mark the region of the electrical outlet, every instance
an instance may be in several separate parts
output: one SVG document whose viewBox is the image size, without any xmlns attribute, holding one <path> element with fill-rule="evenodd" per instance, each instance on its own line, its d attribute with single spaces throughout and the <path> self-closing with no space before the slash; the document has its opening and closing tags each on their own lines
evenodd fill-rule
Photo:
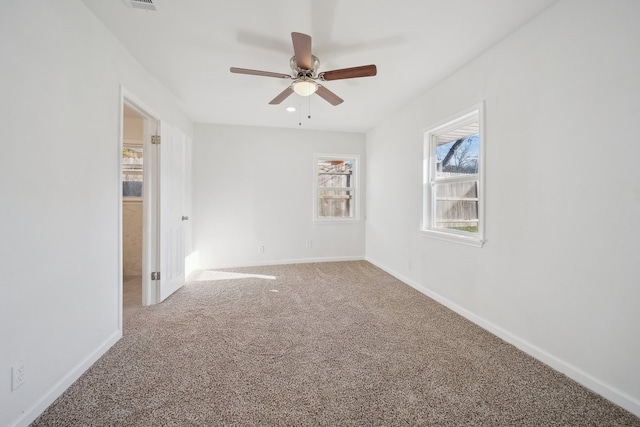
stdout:
<svg viewBox="0 0 640 427">
<path fill-rule="evenodd" d="M 26 379 L 26 373 L 25 364 L 24 360 L 15 364 L 12 368 L 12 391 L 15 390 L 25 383 Z"/>
<path fill-rule="evenodd" d="M 305 246 L 307 249 L 311 249 L 312 247 L 312 241 L 310 240 L 308 241 L 307 241 Z"/>
<path fill-rule="evenodd" d="M 266 248 L 262 245 L 260 245 L 258 249 L 260 254 L 264 253 L 265 249 Z"/>
</svg>

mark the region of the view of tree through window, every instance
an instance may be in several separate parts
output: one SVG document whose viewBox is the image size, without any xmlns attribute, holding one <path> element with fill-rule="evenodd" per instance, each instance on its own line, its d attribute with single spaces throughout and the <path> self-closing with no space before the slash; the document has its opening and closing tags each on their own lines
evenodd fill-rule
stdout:
<svg viewBox="0 0 640 427">
<path fill-rule="evenodd" d="M 437 160 L 437 173 L 442 176 L 446 173 L 459 174 L 478 174 L 479 134 L 476 134 L 455 140 L 442 143 L 439 144 L 436 150 Z"/>
<path fill-rule="evenodd" d="M 317 210 L 317 214 L 319 218 L 354 218 L 354 193 L 355 189 L 354 184 L 354 161 L 350 159 L 334 159 L 320 158 L 317 163 Z"/>
</svg>

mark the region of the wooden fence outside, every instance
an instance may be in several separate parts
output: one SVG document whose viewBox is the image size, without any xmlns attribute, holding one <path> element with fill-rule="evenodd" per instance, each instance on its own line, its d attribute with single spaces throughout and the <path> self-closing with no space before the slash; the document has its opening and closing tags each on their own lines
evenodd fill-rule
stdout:
<svg viewBox="0 0 640 427">
<path fill-rule="evenodd" d="M 436 209 L 435 226 L 441 228 L 453 228 L 478 227 L 478 181 L 467 181 L 442 184 L 438 185 L 436 191 Z"/>
<path fill-rule="evenodd" d="M 335 165 L 328 163 L 319 163 L 318 182 L 318 216 L 322 218 L 332 217 L 337 218 L 349 218 L 353 216 L 353 192 L 349 189 L 353 179 L 351 166 L 344 164 Z"/>
<path fill-rule="evenodd" d="M 436 211 L 435 226 L 441 228 L 473 228 L 478 226 L 478 181 L 467 181 L 439 184 L 437 185 L 436 194 Z M 351 168 L 346 164 L 335 165 L 327 163 L 320 163 L 318 173 L 318 217 L 325 217 L 350 218 L 353 214 L 353 193 L 349 188 L 353 178 Z"/>
</svg>

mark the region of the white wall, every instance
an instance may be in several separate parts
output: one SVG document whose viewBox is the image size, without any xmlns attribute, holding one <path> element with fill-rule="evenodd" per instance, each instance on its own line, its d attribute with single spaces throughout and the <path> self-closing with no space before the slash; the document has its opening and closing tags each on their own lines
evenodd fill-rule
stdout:
<svg viewBox="0 0 640 427">
<path fill-rule="evenodd" d="M 357 223 L 319 224 L 313 222 L 313 208 L 312 188 L 314 176 L 313 153 L 342 154 L 356 154 L 361 156 L 360 172 L 364 174 L 365 141 L 364 134 L 279 129 L 270 128 L 196 124 L 193 152 L 193 203 L 194 249 L 199 255 L 200 267 L 213 268 L 274 263 L 364 258 L 364 219 Z M 312 248 L 305 248 L 306 241 L 312 241 Z M 360 192 L 364 195 L 364 183 L 362 178 Z M 264 253 L 259 253 L 258 246 L 264 246 Z"/>
<path fill-rule="evenodd" d="M 640 416 L 640 308 L 640 279 L 637 272 L 640 253 L 640 146 L 637 125 L 640 121 L 640 2 L 633 0 L 563 0 L 439 84 L 367 134 L 367 258 L 619 404 Z M 486 148 L 487 244 L 482 249 L 420 237 L 422 129 L 474 104 L 486 100 Z"/>
<path fill-rule="evenodd" d="M 0 426 L 26 425 L 50 403 L 87 367 L 119 338 L 119 293 L 120 279 L 118 242 L 120 178 L 118 173 L 120 120 L 120 85 L 126 87 L 162 118 L 192 135 L 192 125 L 179 109 L 173 97 L 142 69 L 84 5 L 78 0 L 37 0 L 28 2 L 0 2 L 0 145 Z M 26 383 L 11 392 L 11 366 L 20 360 L 26 362 Z"/>
</svg>

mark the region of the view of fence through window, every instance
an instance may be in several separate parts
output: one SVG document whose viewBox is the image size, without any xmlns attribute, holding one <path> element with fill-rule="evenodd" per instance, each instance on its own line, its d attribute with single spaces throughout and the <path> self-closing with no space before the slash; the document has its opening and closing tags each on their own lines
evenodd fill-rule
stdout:
<svg viewBox="0 0 640 427">
<path fill-rule="evenodd" d="M 318 178 L 318 218 L 353 218 L 354 214 L 354 178 L 353 174 L 354 164 L 353 160 L 337 159 L 318 159 Z"/>
<path fill-rule="evenodd" d="M 464 136 L 451 140 L 451 134 L 438 136 L 436 154 L 436 163 L 434 193 L 436 202 L 435 217 L 435 227 L 460 230 L 470 232 L 478 232 L 478 169 L 479 147 L 479 133 Z"/>
</svg>

